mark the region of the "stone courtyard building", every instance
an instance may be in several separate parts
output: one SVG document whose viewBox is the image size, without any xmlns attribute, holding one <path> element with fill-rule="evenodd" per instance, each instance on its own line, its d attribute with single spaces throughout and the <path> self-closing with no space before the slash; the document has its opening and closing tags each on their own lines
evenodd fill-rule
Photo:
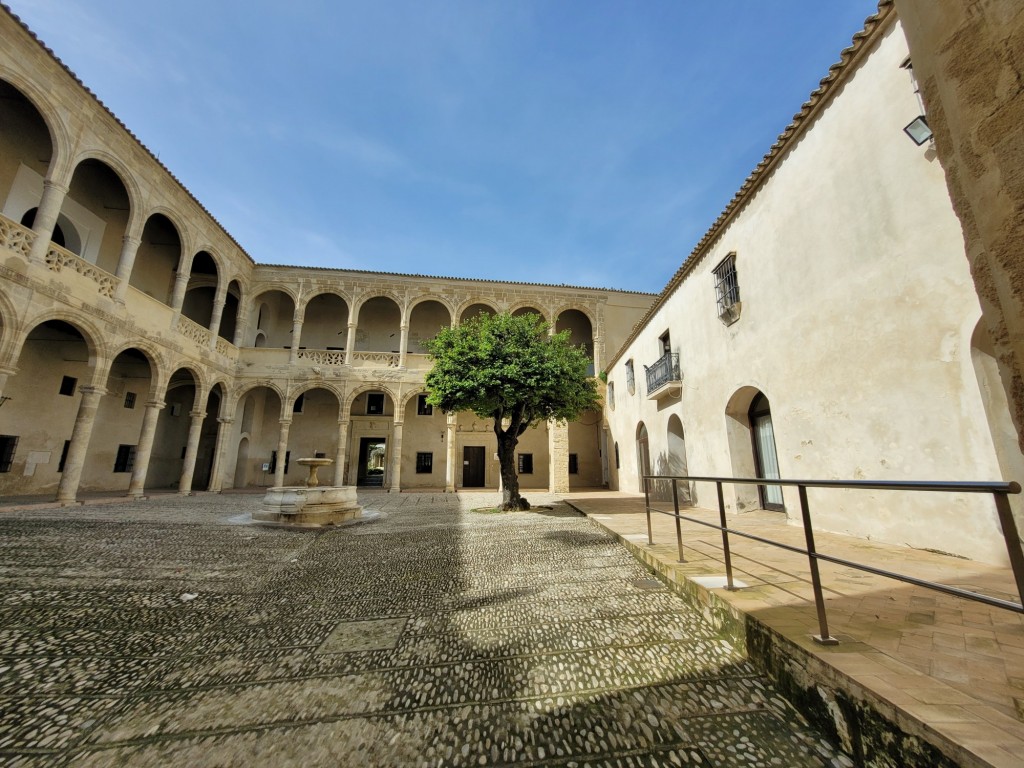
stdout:
<svg viewBox="0 0 1024 768">
<path fill-rule="evenodd" d="M 659 296 L 615 290 L 256 264 L 190 193 L 14 16 L 0 12 L 0 352 L 0 495 L 49 494 L 70 503 L 83 491 L 210 490 L 298 483 L 302 474 L 293 459 L 320 453 L 336 461 L 323 480 L 401 489 L 498 488 L 495 440 L 488 421 L 434 412 L 424 403 L 425 339 L 482 311 L 537 312 L 588 350 L 596 372 L 606 372 L 605 408 L 568 425 L 542 424 L 522 437 L 518 450 L 522 486 L 559 492 L 598 485 L 639 493 L 643 473 L 844 479 L 1022 480 L 1024 466 L 1004 382 L 1017 317 L 1011 311 L 991 322 L 992 290 L 984 289 L 985 317 L 965 249 L 965 234 L 933 141 L 916 144 L 902 129 L 924 111 L 896 6 L 886 0 Z M 832 494 L 817 505 L 823 528 L 1000 563 L 1005 558 L 995 514 L 986 498 Z M 788 516 L 796 506 L 788 491 L 769 485 L 729 488 L 728 509 L 769 508 Z M 687 487 L 688 501 L 709 505 L 713 487 Z"/>
</svg>

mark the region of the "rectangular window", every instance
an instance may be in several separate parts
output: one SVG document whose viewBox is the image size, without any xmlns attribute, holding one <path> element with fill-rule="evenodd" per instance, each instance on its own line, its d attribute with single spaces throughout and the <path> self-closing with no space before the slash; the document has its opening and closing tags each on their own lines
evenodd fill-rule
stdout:
<svg viewBox="0 0 1024 768">
<path fill-rule="evenodd" d="M 129 409 L 134 409 L 136 400 L 136 393 L 130 392 L 126 392 L 125 397 L 124 404 L 124 408 Z"/>
<path fill-rule="evenodd" d="M 578 454 L 571 453 L 569 454 L 568 471 L 569 474 L 578 474 Z"/>
<path fill-rule="evenodd" d="M 304 404 L 304 393 L 298 396 L 295 401 L 293 407 L 293 414 L 300 414 L 303 412 Z"/>
<path fill-rule="evenodd" d="M 428 452 L 418 452 L 416 455 L 416 474 L 428 474 L 432 473 L 432 453 Z"/>
<path fill-rule="evenodd" d="M 119 445 L 116 457 L 113 471 L 116 473 L 126 473 L 133 471 L 136 449 L 136 445 Z"/>
<path fill-rule="evenodd" d="M 380 415 L 384 413 L 384 393 L 367 393 L 367 406 L 366 413 L 369 415 Z"/>
<path fill-rule="evenodd" d="M 731 307 L 740 301 L 740 297 L 735 260 L 736 254 L 732 252 L 716 266 L 713 271 L 714 276 L 718 311 L 720 316 L 728 314 Z"/>
<path fill-rule="evenodd" d="M 632 395 L 635 391 L 635 384 L 633 359 L 631 359 L 625 363 L 626 381 L 627 391 Z"/>
<path fill-rule="evenodd" d="M 58 471 L 59 473 L 64 471 L 66 461 L 70 445 L 70 440 L 65 440 L 63 446 L 58 466 Z"/>
<path fill-rule="evenodd" d="M 518 456 L 517 470 L 519 474 L 533 474 L 533 457 L 531 453 L 520 453 Z"/>
<path fill-rule="evenodd" d="M 10 472 L 12 466 L 16 448 L 19 438 L 16 436 L 4 435 L 0 435 L 0 473 L 5 473 Z"/>
<path fill-rule="evenodd" d="M 272 451 L 269 472 L 272 473 L 276 472 L 277 454 L 277 450 Z M 287 474 L 288 472 L 290 460 L 290 451 L 286 451 L 284 467 L 284 473 Z"/>
<path fill-rule="evenodd" d="M 617 442 L 614 444 L 615 464 L 616 469 L 620 469 L 620 463 L 619 448 Z"/>
<path fill-rule="evenodd" d="M 417 414 L 423 416 L 431 416 L 433 412 L 433 406 L 427 403 L 427 394 L 419 394 L 417 402 Z"/>
<path fill-rule="evenodd" d="M 59 391 L 59 395 L 72 396 L 74 395 L 77 383 L 77 378 L 67 376 L 63 376 Z"/>
<path fill-rule="evenodd" d="M 665 331 L 665 333 L 659 337 L 660 354 L 663 355 L 671 353 L 671 340 L 669 331 Z"/>
</svg>

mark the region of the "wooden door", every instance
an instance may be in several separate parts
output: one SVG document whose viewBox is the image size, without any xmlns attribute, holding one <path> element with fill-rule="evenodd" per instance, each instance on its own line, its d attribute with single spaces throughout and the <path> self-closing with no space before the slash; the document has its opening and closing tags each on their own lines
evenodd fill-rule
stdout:
<svg viewBox="0 0 1024 768">
<path fill-rule="evenodd" d="M 485 448 L 481 446 L 465 446 L 463 460 L 463 487 L 483 487 L 485 475 Z"/>
</svg>

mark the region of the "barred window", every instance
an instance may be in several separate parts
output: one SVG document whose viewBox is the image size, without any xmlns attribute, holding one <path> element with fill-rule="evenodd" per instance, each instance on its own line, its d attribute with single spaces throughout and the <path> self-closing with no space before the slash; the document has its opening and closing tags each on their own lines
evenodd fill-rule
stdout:
<svg viewBox="0 0 1024 768">
<path fill-rule="evenodd" d="M 432 415 L 433 411 L 433 406 L 427 403 L 428 394 L 419 394 L 417 401 L 417 415 L 426 416 Z"/>
<path fill-rule="evenodd" d="M 533 457 L 531 453 L 520 453 L 518 456 L 518 461 L 517 470 L 519 474 L 533 474 Z"/>
<path fill-rule="evenodd" d="M 136 401 L 136 393 L 132 392 L 126 392 L 125 397 L 124 404 L 124 408 L 129 409 L 134 409 Z"/>
<path fill-rule="evenodd" d="M 18 440 L 18 436 L 0 435 L 0 472 L 6 473 L 11 471 L 12 466 Z"/>
<path fill-rule="evenodd" d="M 569 457 L 568 466 L 568 474 L 578 474 L 578 454 L 570 453 L 568 459 Z"/>
<path fill-rule="evenodd" d="M 116 473 L 127 473 L 133 471 L 136 452 L 136 445 L 119 445 L 115 461 L 115 465 L 113 471 Z"/>
<path fill-rule="evenodd" d="M 432 452 L 417 452 L 416 457 L 416 474 L 427 474 L 432 473 Z"/>
<path fill-rule="evenodd" d="M 634 367 L 632 358 L 625 363 L 627 389 L 630 395 L 635 393 Z"/>
<path fill-rule="evenodd" d="M 729 308 L 740 301 L 740 297 L 735 260 L 737 254 L 731 253 L 713 269 L 718 309 L 719 315 L 725 314 Z"/>
<path fill-rule="evenodd" d="M 613 382 L 608 382 L 606 392 L 606 397 L 608 406 L 610 410 L 615 410 L 615 391 Z"/>
</svg>

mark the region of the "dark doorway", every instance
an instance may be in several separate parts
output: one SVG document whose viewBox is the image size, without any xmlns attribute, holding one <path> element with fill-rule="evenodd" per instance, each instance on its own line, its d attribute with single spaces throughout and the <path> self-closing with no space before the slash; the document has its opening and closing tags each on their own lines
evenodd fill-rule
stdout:
<svg viewBox="0 0 1024 768">
<path fill-rule="evenodd" d="M 651 469 L 648 433 L 644 424 L 641 421 L 637 431 L 637 444 L 640 491 L 644 493 L 647 488 L 647 483 L 642 476 L 652 474 Z M 655 484 L 651 483 L 651 490 L 655 490 Z"/>
<path fill-rule="evenodd" d="M 479 446 L 464 446 L 464 452 L 463 463 L 464 467 L 463 472 L 463 487 L 483 487 L 485 475 L 485 447 Z"/>
<path fill-rule="evenodd" d="M 357 485 L 367 487 L 383 487 L 386 450 L 386 439 L 382 437 L 362 437 L 360 441 L 357 480 Z"/>
</svg>

